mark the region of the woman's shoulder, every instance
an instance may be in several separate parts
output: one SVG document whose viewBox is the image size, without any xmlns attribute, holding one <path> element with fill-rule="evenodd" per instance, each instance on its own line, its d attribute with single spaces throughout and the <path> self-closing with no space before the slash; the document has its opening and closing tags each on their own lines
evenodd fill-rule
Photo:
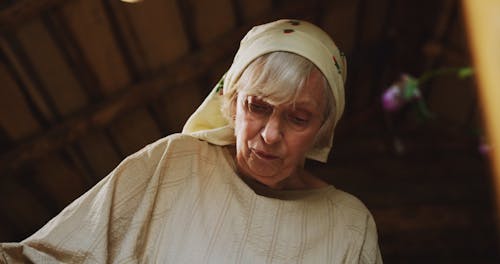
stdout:
<svg viewBox="0 0 500 264">
<path fill-rule="evenodd" d="M 150 143 L 133 155 L 153 155 L 158 153 L 162 153 L 166 151 L 186 153 L 187 152 L 196 152 L 202 149 L 210 149 L 211 144 L 207 142 L 185 134 L 175 133 L 159 139 L 154 142 Z"/>
<path fill-rule="evenodd" d="M 344 191 L 337 188 L 335 188 L 334 191 L 330 192 L 329 197 L 332 203 L 336 206 L 348 208 L 350 208 L 354 210 L 362 211 L 366 211 L 368 210 L 364 203 L 358 198 L 355 196 L 349 193 Z"/>
<path fill-rule="evenodd" d="M 138 151 L 125 158 L 115 169 L 113 174 L 119 175 L 117 177 L 123 173 L 133 175 L 143 175 L 139 178 L 147 179 L 146 175 L 152 176 L 158 171 L 163 171 L 167 169 L 173 171 L 193 170 L 193 166 L 202 167 L 213 166 L 216 162 L 218 152 L 215 146 L 207 142 L 199 140 L 191 136 L 182 134 L 173 134 L 157 140 L 147 145 Z M 178 176 L 186 176 L 179 173 Z"/>
<path fill-rule="evenodd" d="M 365 204 L 359 199 L 356 196 L 336 188 L 330 192 L 328 198 L 337 211 L 340 211 L 342 216 L 349 222 L 353 225 L 359 225 L 364 226 L 368 220 L 372 217 L 371 213 Z"/>
<path fill-rule="evenodd" d="M 193 147 L 201 145 L 208 145 L 209 143 L 207 142 L 186 134 L 176 133 L 174 133 L 162 138 L 161 138 L 147 146 L 148 147 L 152 148 L 169 145 L 173 147 Z"/>
<path fill-rule="evenodd" d="M 159 139 L 147 145 L 138 151 L 130 155 L 121 162 L 126 164 L 147 163 L 151 165 L 157 164 L 162 160 L 168 159 L 170 160 L 194 158 L 205 157 L 209 157 L 214 155 L 216 151 L 215 146 L 205 141 L 203 141 L 188 135 L 177 133 Z"/>
</svg>

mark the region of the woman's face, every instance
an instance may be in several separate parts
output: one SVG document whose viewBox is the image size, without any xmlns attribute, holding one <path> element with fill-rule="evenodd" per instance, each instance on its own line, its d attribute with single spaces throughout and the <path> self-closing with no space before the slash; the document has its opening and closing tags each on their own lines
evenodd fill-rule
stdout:
<svg viewBox="0 0 500 264">
<path fill-rule="evenodd" d="M 325 98 L 323 91 L 321 73 L 313 69 L 305 85 L 299 94 L 296 101 L 277 105 L 272 105 L 261 98 L 240 92 L 237 97 L 235 123 L 236 147 L 236 160 L 239 172 L 271 188 L 280 189 L 287 185 L 287 183 L 300 180 L 306 153 L 312 146 L 316 136 L 322 124 L 325 105 Z"/>
</svg>

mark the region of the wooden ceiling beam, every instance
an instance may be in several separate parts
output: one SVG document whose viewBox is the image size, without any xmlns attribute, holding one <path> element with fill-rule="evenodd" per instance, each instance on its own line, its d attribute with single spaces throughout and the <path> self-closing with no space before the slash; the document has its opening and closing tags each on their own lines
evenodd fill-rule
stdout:
<svg viewBox="0 0 500 264">
<path fill-rule="evenodd" d="M 231 2 L 233 11 L 235 15 L 235 22 L 237 26 L 239 26 L 243 24 L 245 19 L 244 18 L 242 5 L 241 0 L 232 0 Z"/>
<path fill-rule="evenodd" d="M 0 32 L 10 31 L 14 29 L 25 21 L 33 17 L 37 16 L 44 11 L 58 5 L 59 5 L 69 0 L 25 0 L 23 1 L 17 1 L 13 4 L 5 9 L 0 10 Z"/>
<path fill-rule="evenodd" d="M 445 45 L 446 37 L 450 34 L 450 30 L 453 25 L 457 15 L 459 6 L 457 1 L 453 0 L 445 0 L 442 5 L 441 10 L 443 10 L 438 17 L 437 23 L 433 33 L 429 40 L 423 44 L 422 51 L 426 57 L 424 66 L 424 70 L 430 69 L 436 66 L 436 62 L 443 54 L 443 53 L 447 48 Z"/>
<path fill-rule="evenodd" d="M 309 5 L 301 1 L 294 1 L 279 10 L 273 10 L 268 14 L 246 23 L 220 38 L 216 42 L 206 46 L 191 55 L 183 58 L 166 69 L 158 72 L 150 78 L 126 88 L 98 104 L 91 106 L 81 113 L 71 117 L 49 129 L 44 133 L 30 140 L 21 143 L 15 148 L 0 156 L 0 174 L 8 173 L 23 165 L 27 161 L 32 160 L 72 143 L 82 136 L 93 130 L 104 128 L 110 124 L 118 117 L 140 107 L 148 104 L 166 93 L 171 89 L 179 86 L 191 80 L 201 77 L 215 64 L 219 61 L 234 53 L 238 46 L 239 42 L 246 32 L 254 25 L 263 23 L 269 20 L 306 14 L 310 14 L 315 10 Z M 55 1 L 43 1 L 47 3 L 55 3 Z"/>
<path fill-rule="evenodd" d="M 191 51 L 196 50 L 200 48 L 200 42 L 196 34 L 195 25 L 197 21 L 193 21 L 197 17 L 192 15 L 193 9 L 193 5 L 192 1 L 181 0 L 177 0 L 177 4 L 182 22 L 183 28 L 189 44 L 189 50 Z"/>
</svg>

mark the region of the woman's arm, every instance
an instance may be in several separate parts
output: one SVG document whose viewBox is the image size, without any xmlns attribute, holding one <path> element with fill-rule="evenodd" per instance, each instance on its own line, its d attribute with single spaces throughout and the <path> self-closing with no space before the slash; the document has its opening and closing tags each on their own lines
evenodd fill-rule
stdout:
<svg viewBox="0 0 500 264">
<path fill-rule="evenodd" d="M 19 243 L 6 243 L 0 244 L 0 263 L 52 263 L 56 262 L 73 263 L 89 262 L 94 263 L 104 263 L 115 260 L 121 252 L 129 252 L 133 253 L 137 243 L 141 239 L 143 226 L 147 226 L 154 206 L 155 196 L 155 187 L 161 179 L 157 169 L 168 147 L 168 140 L 165 145 L 161 142 L 146 147 L 126 159 L 107 176 L 87 192 L 69 205 L 36 233 Z"/>
</svg>

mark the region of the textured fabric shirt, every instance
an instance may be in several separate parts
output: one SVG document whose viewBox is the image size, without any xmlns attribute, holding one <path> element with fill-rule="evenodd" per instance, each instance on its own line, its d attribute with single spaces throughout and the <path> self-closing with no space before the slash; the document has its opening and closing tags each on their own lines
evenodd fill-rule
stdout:
<svg viewBox="0 0 500 264">
<path fill-rule="evenodd" d="M 189 136 L 176 134 L 157 141 L 125 159 L 117 168 L 90 190 L 72 203 L 36 233 L 20 243 L 5 243 L 0 245 L 0 262 L 71 263 L 334 263 L 381 263 L 375 224 L 370 213 L 358 199 L 332 186 L 306 191 L 265 191 L 265 196 L 251 188 L 236 174 L 234 159 L 226 148 L 214 145 Z"/>
</svg>

